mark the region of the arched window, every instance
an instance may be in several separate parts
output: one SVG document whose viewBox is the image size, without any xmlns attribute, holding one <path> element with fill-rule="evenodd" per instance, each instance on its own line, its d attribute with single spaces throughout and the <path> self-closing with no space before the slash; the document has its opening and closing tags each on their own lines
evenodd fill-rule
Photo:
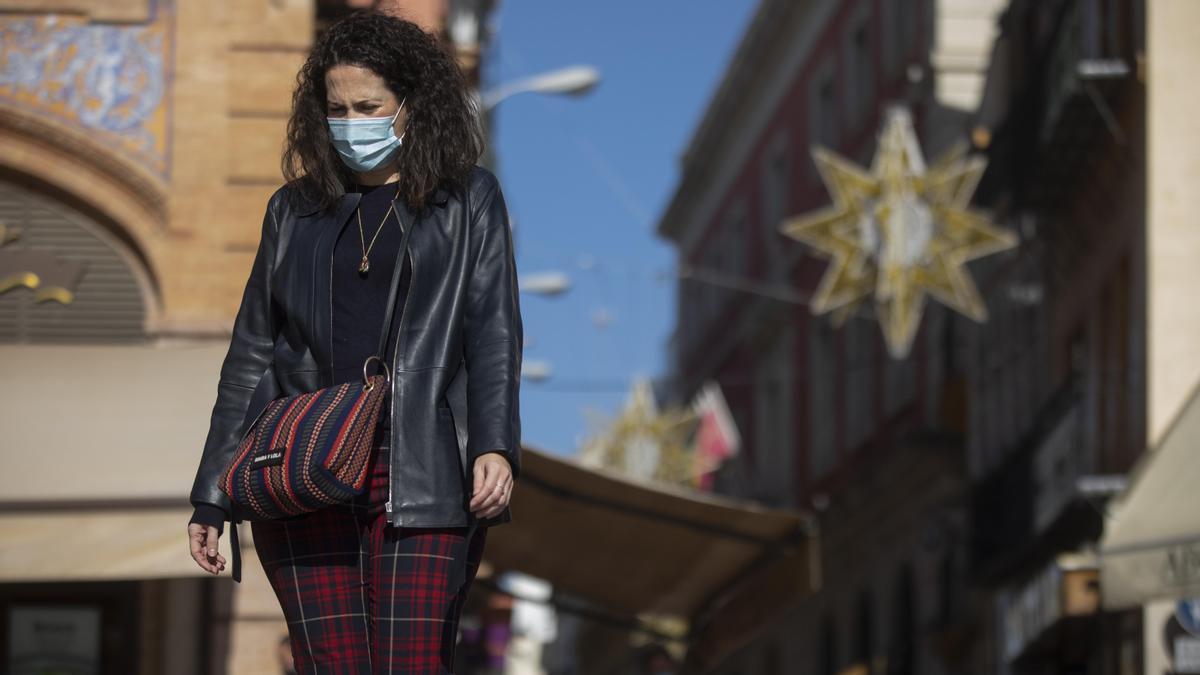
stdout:
<svg viewBox="0 0 1200 675">
<path fill-rule="evenodd" d="M 0 181 L 0 222 L 5 232 L 0 248 L 6 279 L 29 272 L 47 280 L 62 277 L 64 269 L 72 280 L 70 302 L 64 304 L 54 300 L 38 301 L 35 291 L 21 284 L 0 293 L 0 343 L 42 343 L 95 344 L 140 342 L 144 340 L 146 309 L 142 282 L 135 271 L 137 263 L 114 237 L 95 222 L 53 198 L 9 182 Z"/>
</svg>

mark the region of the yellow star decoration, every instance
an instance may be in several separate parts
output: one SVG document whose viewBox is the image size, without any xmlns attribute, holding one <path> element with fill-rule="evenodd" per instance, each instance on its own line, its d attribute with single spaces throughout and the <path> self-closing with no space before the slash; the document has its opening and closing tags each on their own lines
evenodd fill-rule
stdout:
<svg viewBox="0 0 1200 675">
<path fill-rule="evenodd" d="M 615 419 L 597 424 L 599 430 L 591 435 L 581 446 L 580 459 L 584 465 L 611 468 L 639 480 L 651 480 L 679 485 L 693 486 L 696 479 L 692 451 L 688 441 L 697 421 L 696 415 L 689 410 L 669 408 L 660 412 L 657 407 L 649 383 L 638 379 L 634 384 L 625 407 Z"/>
<path fill-rule="evenodd" d="M 33 290 L 35 302 L 56 301 L 64 305 L 73 303 L 74 293 L 64 285 L 44 282 L 43 275 L 22 266 L 32 262 L 43 268 L 48 268 L 51 276 L 60 279 L 74 275 L 77 281 L 77 273 L 68 266 L 65 272 L 63 266 L 44 254 L 26 253 L 20 258 L 5 251 L 0 253 L 0 295 L 16 288 L 23 287 Z M 0 221 L 0 248 L 18 239 L 22 233 L 19 229 L 10 227 Z"/>
<path fill-rule="evenodd" d="M 899 360 L 909 354 L 928 295 L 976 321 L 986 322 L 987 310 L 965 266 L 968 261 L 1014 247 L 1018 242 L 1013 232 L 995 226 L 968 204 L 987 163 L 983 159 L 967 156 L 965 146 L 957 146 L 926 168 L 908 111 L 901 108 L 890 109 L 869 174 L 831 151 L 815 146 L 812 154 L 834 203 L 829 207 L 786 220 L 779 229 L 786 235 L 807 244 L 831 260 L 810 305 L 814 314 L 832 312 L 839 325 L 873 292 L 877 315 L 891 356 Z"/>
</svg>

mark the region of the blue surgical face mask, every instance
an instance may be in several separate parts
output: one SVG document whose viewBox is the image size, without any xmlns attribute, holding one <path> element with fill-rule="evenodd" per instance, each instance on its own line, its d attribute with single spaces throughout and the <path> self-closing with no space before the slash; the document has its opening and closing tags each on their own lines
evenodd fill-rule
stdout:
<svg viewBox="0 0 1200 675">
<path fill-rule="evenodd" d="M 404 134 L 399 137 L 395 136 L 394 123 L 404 104 L 403 100 L 396 113 L 390 117 L 378 117 L 351 119 L 347 118 L 327 118 L 333 145 L 346 165 L 355 172 L 366 173 L 385 165 L 394 159 L 400 148 Z"/>
</svg>

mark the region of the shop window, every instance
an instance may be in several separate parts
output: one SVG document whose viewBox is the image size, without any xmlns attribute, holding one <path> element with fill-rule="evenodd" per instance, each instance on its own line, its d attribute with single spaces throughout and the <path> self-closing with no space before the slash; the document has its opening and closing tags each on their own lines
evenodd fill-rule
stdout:
<svg viewBox="0 0 1200 675">
<path fill-rule="evenodd" d="M 721 257 L 720 270 L 738 280 L 744 279 L 748 273 L 749 249 L 748 242 L 751 237 L 748 208 L 745 199 L 738 198 L 729 209 L 722 223 L 719 251 Z M 735 291 L 730 290 L 726 295 L 726 300 L 730 299 Z"/>
<path fill-rule="evenodd" d="M 913 675 L 915 671 L 916 614 L 914 605 L 915 599 L 914 576 L 912 563 L 904 563 L 899 569 L 894 584 L 892 606 L 892 616 L 887 675 Z"/>
<path fill-rule="evenodd" d="M 786 263 L 784 255 L 788 241 L 780 232 L 780 224 L 788 217 L 791 204 L 792 158 L 790 138 L 786 132 L 779 132 L 769 146 L 762 164 L 761 194 L 762 234 L 768 277 L 778 278 Z"/>
<path fill-rule="evenodd" d="M 845 39 L 844 52 L 844 61 L 846 72 L 846 113 L 852 127 L 856 128 L 869 118 L 875 95 L 875 72 L 871 17 L 868 5 L 864 4 L 862 8 L 850 23 L 850 27 Z"/>
<path fill-rule="evenodd" d="M 778 639 L 772 639 L 766 647 L 763 659 L 763 667 L 761 672 L 765 675 L 784 675 L 784 671 L 782 651 L 782 646 Z"/>
<path fill-rule="evenodd" d="M 845 405 L 843 419 L 843 435 L 847 451 L 851 452 L 870 439 L 875 429 L 874 410 L 874 378 L 878 325 L 864 318 L 854 316 L 843 325 L 845 376 Z"/>
<path fill-rule="evenodd" d="M 775 335 L 773 344 L 762 356 L 757 368 L 755 392 L 757 455 L 762 460 L 758 462 L 758 493 L 775 506 L 787 504 L 792 493 L 793 461 L 794 456 L 791 429 L 794 399 L 792 382 L 794 378 L 793 357 L 794 345 L 793 332 L 789 326 Z"/>
<path fill-rule="evenodd" d="M 869 670 L 873 659 L 874 649 L 874 603 L 869 589 L 864 589 L 859 592 L 856 604 L 854 659 L 855 663 L 866 665 Z"/>
<path fill-rule="evenodd" d="M 835 355 L 834 332 L 826 316 L 809 317 L 808 350 L 807 366 L 809 393 L 809 413 L 808 417 L 809 437 L 809 475 L 813 481 L 818 480 L 834 467 L 836 460 L 836 405 L 838 386 Z"/>
<path fill-rule="evenodd" d="M 820 635 L 820 642 L 816 651 L 817 658 L 816 671 L 822 675 L 837 675 L 839 666 L 838 649 L 838 640 L 836 620 L 832 613 L 827 613 L 822 620 Z"/>
<path fill-rule="evenodd" d="M 900 1 L 885 0 L 881 5 L 882 12 L 880 26 L 882 48 L 881 61 L 881 71 L 884 77 L 890 81 L 905 74 L 907 66 L 911 63 L 920 28 L 922 13 L 920 3 L 914 0 Z"/>
<path fill-rule="evenodd" d="M 102 673 L 136 673 L 140 648 L 138 583 L 132 582 L 73 583 L 33 583 L 0 585 L 0 638 L 4 662 L 0 672 L 15 673 L 87 672 Z"/>
<path fill-rule="evenodd" d="M 958 581 L 954 550 L 947 550 L 941 557 L 938 564 L 938 594 L 937 598 L 938 604 L 938 624 L 942 626 L 950 626 L 954 620 L 957 603 L 956 591 Z"/>
<path fill-rule="evenodd" d="M 914 400 L 917 392 L 917 364 L 915 356 L 911 353 L 903 359 L 896 359 L 888 355 L 885 370 L 884 406 L 886 416 L 895 415 Z"/>
</svg>

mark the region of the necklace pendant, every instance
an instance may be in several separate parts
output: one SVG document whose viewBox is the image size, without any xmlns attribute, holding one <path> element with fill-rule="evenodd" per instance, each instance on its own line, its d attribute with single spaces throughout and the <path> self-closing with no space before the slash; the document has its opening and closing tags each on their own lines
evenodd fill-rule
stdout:
<svg viewBox="0 0 1200 675">
<path fill-rule="evenodd" d="M 364 255 L 362 259 L 358 268 L 359 273 L 365 274 L 369 272 L 370 265 L 367 256 Z"/>
</svg>

